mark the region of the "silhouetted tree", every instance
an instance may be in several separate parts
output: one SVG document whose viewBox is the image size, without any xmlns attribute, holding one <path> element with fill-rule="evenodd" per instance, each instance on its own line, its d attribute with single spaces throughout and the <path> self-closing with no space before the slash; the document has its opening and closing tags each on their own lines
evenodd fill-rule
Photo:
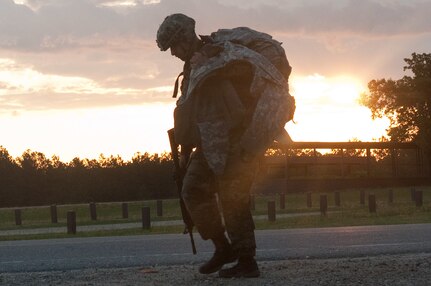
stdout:
<svg viewBox="0 0 431 286">
<path fill-rule="evenodd" d="M 413 141 L 418 143 L 422 148 L 431 167 L 431 54 L 427 53 L 419 54 L 413 53 L 411 58 L 404 59 L 407 65 L 404 67 L 404 71 L 410 71 L 412 75 L 406 75 L 402 78 L 398 80 L 386 79 L 373 80 L 368 83 L 369 93 L 362 94 L 362 103 L 370 109 L 374 118 L 386 116 L 390 121 L 390 125 L 387 133 L 391 141 L 403 142 L 404 141 Z"/>
<path fill-rule="evenodd" d="M 15 202 L 16 197 L 14 192 L 10 191 L 19 188 L 16 184 L 18 175 L 19 167 L 6 149 L 2 146 L 0 146 L 0 204 L 8 202 Z"/>
</svg>

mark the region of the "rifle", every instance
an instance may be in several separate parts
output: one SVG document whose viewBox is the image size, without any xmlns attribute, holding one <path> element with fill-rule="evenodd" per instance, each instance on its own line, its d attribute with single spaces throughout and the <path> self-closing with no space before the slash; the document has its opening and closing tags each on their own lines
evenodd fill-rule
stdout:
<svg viewBox="0 0 431 286">
<path fill-rule="evenodd" d="M 196 249 L 193 236 L 193 230 L 194 224 L 188 211 L 186 207 L 183 199 L 181 194 L 183 183 L 184 174 L 184 170 L 181 169 L 179 160 L 178 145 L 175 140 L 174 129 L 167 130 L 168 133 L 170 144 L 172 154 L 172 158 L 174 162 L 175 174 L 175 180 L 177 185 L 177 189 L 179 197 L 181 211 L 183 220 L 185 224 L 184 234 L 189 233 L 192 247 L 193 254 L 196 254 Z"/>
</svg>

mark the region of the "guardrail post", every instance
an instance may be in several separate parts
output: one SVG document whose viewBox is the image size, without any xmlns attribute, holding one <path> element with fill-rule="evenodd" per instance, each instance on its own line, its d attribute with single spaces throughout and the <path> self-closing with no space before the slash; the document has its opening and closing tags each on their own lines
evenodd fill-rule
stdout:
<svg viewBox="0 0 431 286">
<path fill-rule="evenodd" d="M 255 208 L 255 196 L 252 194 L 250 194 L 250 210 L 253 210 L 254 212 Z"/>
<path fill-rule="evenodd" d="M 22 225 L 22 222 L 21 209 L 16 209 L 14 210 L 15 218 L 15 224 L 18 225 Z"/>
<path fill-rule="evenodd" d="M 341 203 L 340 194 L 340 192 L 336 192 L 334 193 L 335 201 L 335 206 L 340 207 Z"/>
<path fill-rule="evenodd" d="M 374 194 L 370 194 L 368 197 L 369 205 L 369 212 L 371 213 L 375 213 L 376 211 L 376 198 Z"/>
<path fill-rule="evenodd" d="M 58 221 L 57 211 L 57 207 L 56 205 L 52 205 L 50 206 L 51 222 L 53 223 L 57 223 Z"/>
<path fill-rule="evenodd" d="M 157 216 L 161 217 L 162 215 L 163 217 L 163 201 L 161 200 L 157 200 Z"/>
<path fill-rule="evenodd" d="M 308 192 L 307 195 L 307 207 L 310 208 L 312 207 L 312 196 L 311 192 Z"/>
<path fill-rule="evenodd" d="M 268 220 L 272 222 L 276 220 L 276 214 L 275 201 L 269 201 L 268 204 Z"/>
<path fill-rule="evenodd" d="M 122 217 L 123 219 L 127 219 L 129 217 L 128 208 L 128 203 L 122 203 Z"/>
<path fill-rule="evenodd" d="M 423 203 L 423 192 L 421 191 L 415 191 L 415 201 L 416 207 L 422 207 Z"/>
<path fill-rule="evenodd" d="M 90 210 L 90 214 L 91 220 L 97 220 L 96 204 L 93 202 L 94 203 L 90 203 L 89 206 Z"/>
<path fill-rule="evenodd" d="M 76 215 L 75 211 L 68 211 L 67 214 L 67 234 L 76 234 Z"/>
<path fill-rule="evenodd" d="M 150 229 L 151 227 L 150 207 L 143 207 L 142 210 L 142 228 L 145 229 Z"/>
<path fill-rule="evenodd" d="M 280 209 L 285 209 L 285 195 L 284 193 L 280 193 Z"/>
<path fill-rule="evenodd" d="M 369 147 L 367 149 L 366 147 L 367 163 L 367 177 L 370 177 L 371 175 L 371 151 Z"/>
<path fill-rule="evenodd" d="M 393 203 L 394 196 L 393 195 L 393 191 L 391 188 L 388 192 L 388 203 L 391 203 L 389 204 Z"/>
<path fill-rule="evenodd" d="M 416 199 L 415 194 L 416 191 L 414 187 L 412 189 L 411 187 L 410 193 L 411 197 L 411 201 L 415 202 L 415 197 Z"/>
<path fill-rule="evenodd" d="M 360 190 L 360 204 L 363 205 L 365 204 L 365 192 L 364 190 Z"/>
<path fill-rule="evenodd" d="M 327 207 L 328 209 L 327 202 L 327 195 L 320 195 L 320 209 L 321 215 L 326 216 L 327 212 Z"/>
</svg>

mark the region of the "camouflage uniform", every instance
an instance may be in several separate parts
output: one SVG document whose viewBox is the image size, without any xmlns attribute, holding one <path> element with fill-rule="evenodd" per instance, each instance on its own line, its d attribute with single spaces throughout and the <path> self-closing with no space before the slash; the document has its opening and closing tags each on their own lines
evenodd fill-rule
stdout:
<svg viewBox="0 0 431 286">
<path fill-rule="evenodd" d="M 213 80 L 201 87 L 203 92 L 196 101 L 198 109 L 196 113 L 198 120 L 205 116 L 206 121 L 198 122 L 199 129 L 202 142 L 197 143 L 197 148 L 191 155 L 183 183 L 182 195 L 187 207 L 196 226 L 203 239 L 211 239 L 218 236 L 225 231 L 225 226 L 233 248 L 240 255 L 255 255 L 254 225 L 249 205 L 249 192 L 255 174 L 256 164 L 255 159 L 245 163 L 241 158 L 240 145 L 240 136 L 243 130 L 238 125 L 230 130 L 225 122 L 217 118 L 217 114 L 222 114 L 226 107 L 223 98 L 230 96 L 236 96 L 235 90 L 230 82 L 225 80 Z M 218 174 L 211 168 L 205 155 L 206 151 L 211 154 L 213 165 L 218 169 L 223 162 L 223 171 Z M 203 145 L 211 150 L 204 149 Z M 204 143 L 203 139 L 209 141 Z"/>
<path fill-rule="evenodd" d="M 244 160 L 244 154 L 249 154 L 253 158 L 262 153 L 274 139 L 285 128 L 279 122 L 280 117 L 290 116 L 293 111 L 290 101 L 284 101 L 280 109 L 280 96 L 289 92 L 287 82 L 276 68 L 263 56 L 240 45 L 227 42 L 220 44 L 205 44 L 200 51 L 203 60 L 191 68 L 189 63 L 185 64 L 183 81 L 181 89 L 182 94 L 177 103 L 175 114 L 175 132 L 177 143 L 196 147 L 190 158 L 183 184 L 182 194 L 187 207 L 196 226 L 203 239 L 210 239 L 223 232 L 225 226 L 233 247 L 241 255 L 255 255 L 254 225 L 249 206 L 249 193 L 256 170 L 256 159 Z"/>
</svg>

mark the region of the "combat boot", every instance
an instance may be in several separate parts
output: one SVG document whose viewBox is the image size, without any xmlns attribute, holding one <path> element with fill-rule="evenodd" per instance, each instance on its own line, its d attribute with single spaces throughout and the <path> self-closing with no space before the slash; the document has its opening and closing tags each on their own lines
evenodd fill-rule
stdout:
<svg viewBox="0 0 431 286">
<path fill-rule="evenodd" d="M 260 272 L 257 264 L 256 261 L 253 256 L 248 256 L 246 257 L 240 257 L 238 263 L 234 266 L 230 268 L 220 270 L 219 273 L 219 277 L 224 278 L 255 278 L 260 276 Z"/>
<path fill-rule="evenodd" d="M 232 248 L 230 244 L 223 234 L 223 237 L 218 239 L 212 240 L 216 248 L 215 252 L 209 261 L 205 263 L 199 267 L 199 272 L 202 274 L 210 274 L 216 272 L 222 268 L 224 264 L 231 263 L 238 259 L 236 252 Z"/>
</svg>

